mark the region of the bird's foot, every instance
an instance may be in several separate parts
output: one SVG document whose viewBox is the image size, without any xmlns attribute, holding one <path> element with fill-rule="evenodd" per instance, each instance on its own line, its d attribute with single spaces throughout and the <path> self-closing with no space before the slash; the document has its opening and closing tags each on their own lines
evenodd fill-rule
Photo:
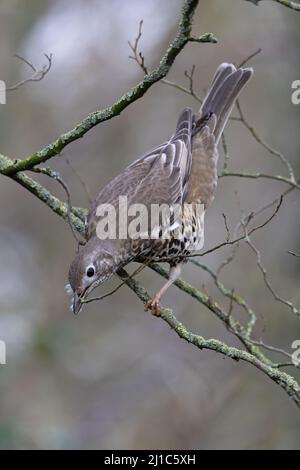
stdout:
<svg viewBox="0 0 300 470">
<path fill-rule="evenodd" d="M 157 294 L 154 298 L 149 300 L 145 305 L 145 311 L 146 311 L 150 310 L 152 314 L 156 316 L 160 316 L 160 296 L 157 296 Z"/>
</svg>

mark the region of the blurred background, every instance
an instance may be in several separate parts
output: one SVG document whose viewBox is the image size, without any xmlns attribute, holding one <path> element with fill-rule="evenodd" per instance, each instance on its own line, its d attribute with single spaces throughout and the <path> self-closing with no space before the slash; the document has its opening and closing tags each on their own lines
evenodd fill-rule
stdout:
<svg viewBox="0 0 300 470">
<path fill-rule="evenodd" d="M 90 303 L 78 317 L 72 316 L 64 287 L 75 246 L 69 227 L 29 192 L 2 175 L 0 189 L 0 337 L 7 345 L 7 365 L 0 367 L 0 448 L 65 449 L 83 448 L 130 449 L 208 449 L 299 448 L 300 436 L 299 412 L 283 391 L 258 370 L 244 363 L 236 363 L 213 352 L 201 351 L 179 339 L 165 323 L 144 312 L 142 304 L 126 287 L 99 303 Z M 13 158 L 23 158 L 38 150 L 75 125 L 90 112 L 108 106 L 143 77 L 137 65 L 128 59 L 129 51 L 127 41 L 136 38 L 139 20 L 145 20 L 141 47 L 149 68 L 156 66 L 175 33 L 182 0 L 43 0 L 2 0 L 0 4 L 0 79 L 10 86 L 32 73 L 13 54 L 20 54 L 41 67 L 45 62 L 43 53 L 53 53 L 53 67 L 43 81 L 26 85 L 7 95 L 7 104 L 0 106 L 0 152 Z M 195 88 L 202 95 L 219 63 L 226 61 L 240 62 L 260 47 L 264 50 L 253 62 L 255 76 L 242 94 L 241 101 L 246 116 L 265 140 L 286 155 L 300 175 L 299 130 L 300 107 L 291 104 L 291 82 L 300 78 L 299 39 L 299 14 L 272 2 L 261 2 L 259 7 L 242 0 L 201 0 L 194 20 L 194 34 L 199 35 L 209 31 L 218 37 L 218 44 L 189 44 L 177 59 L 168 78 L 187 86 L 184 71 L 196 64 Z M 59 171 L 71 189 L 74 204 L 87 208 L 88 199 L 76 173 L 84 180 L 93 197 L 102 186 L 139 155 L 163 141 L 173 132 L 177 115 L 184 106 L 198 107 L 191 97 L 163 84 L 155 84 L 145 97 L 132 105 L 120 116 L 96 127 L 83 138 L 68 146 L 61 156 L 51 160 L 52 167 Z M 291 342 L 300 338 L 300 326 L 289 309 L 274 300 L 264 285 L 253 254 L 247 246 L 241 245 L 234 263 L 223 271 L 221 279 L 227 287 L 243 295 L 260 317 L 253 336 L 291 352 Z M 278 293 L 300 306 L 299 278 L 300 260 L 287 254 L 287 250 L 300 251 L 299 194 L 294 190 L 285 200 L 276 219 L 253 237 Z M 206 216 L 206 248 L 210 247 L 226 238 L 222 213 L 226 214 L 231 228 L 240 218 L 235 191 L 246 213 L 271 201 L 287 187 L 283 184 L 269 180 L 251 180 L 227 177 L 220 180 L 215 201 Z M 258 171 L 285 175 L 285 168 L 258 145 L 240 123 L 231 122 L 226 131 L 231 169 L 238 171 Z M 171 288 L 164 301 L 191 331 L 238 345 L 236 340 L 212 313 L 176 288 Z M 223 305 L 228 306 L 205 273 L 188 263 L 184 269 L 184 277 L 198 288 L 202 286 Z M 163 282 L 158 275 L 146 269 L 139 277 L 152 294 Z M 224 249 L 200 260 L 215 269 L 231 251 Z M 40 181 L 61 198 L 66 198 L 60 188 L 44 176 Z M 115 281 L 98 289 L 101 294 L 109 290 Z M 65 160 L 70 159 L 75 173 Z"/>
</svg>

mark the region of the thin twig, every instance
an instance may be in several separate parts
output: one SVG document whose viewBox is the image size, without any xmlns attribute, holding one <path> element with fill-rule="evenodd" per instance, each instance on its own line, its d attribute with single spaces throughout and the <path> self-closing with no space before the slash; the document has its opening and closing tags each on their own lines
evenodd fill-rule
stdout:
<svg viewBox="0 0 300 470">
<path fill-rule="evenodd" d="M 292 0 L 273 0 L 273 1 L 296 11 L 300 11 L 300 3 L 296 2 Z M 258 5 L 261 0 L 244 0 L 252 3 Z"/>
<path fill-rule="evenodd" d="M 242 112 L 241 104 L 238 98 L 236 101 L 236 107 L 238 111 L 239 115 L 239 119 L 241 123 L 245 126 L 257 142 L 269 152 L 269 154 L 278 158 L 286 168 L 288 172 L 290 180 L 295 183 L 295 178 L 293 170 L 291 165 L 282 153 L 274 149 L 261 138 L 256 131 L 253 126 L 250 125 L 246 119 L 243 110 Z"/>
<path fill-rule="evenodd" d="M 238 294 L 232 289 L 228 289 L 219 279 L 218 272 L 214 273 L 209 267 L 193 259 L 189 261 L 209 274 L 212 278 L 216 286 L 220 292 L 223 296 L 229 298 L 233 302 L 244 309 L 247 314 L 249 318 L 247 324 L 244 328 L 244 332 L 240 339 L 244 338 L 248 340 L 252 332 L 254 326 L 256 322 L 257 316 L 253 310 L 245 300 Z M 230 317 L 229 325 L 233 328 L 232 330 L 233 334 L 236 334 L 237 330 L 240 334 L 241 329 L 234 320 L 234 323 Z"/>
<path fill-rule="evenodd" d="M 175 58 L 188 42 L 192 40 L 190 36 L 192 17 L 198 2 L 194 0 L 186 0 L 178 32 L 171 45 L 162 59 L 160 66 L 145 77 L 143 81 L 123 96 L 109 108 L 92 113 L 75 128 L 69 132 L 59 137 L 56 141 L 25 160 L 14 161 L 0 155 L 0 172 L 11 177 L 38 197 L 57 213 L 65 218 L 76 220 L 78 232 L 83 232 L 83 217 L 84 211 L 77 208 L 72 208 L 68 205 L 66 217 L 66 205 L 53 196 L 43 187 L 22 172 L 61 153 L 65 146 L 81 137 L 94 126 L 119 114 L 131 103 L 143 96 L 152 84 L 157 82 L 166 76 Z M 229 322 L 236 337 L 240 339 L 247 349 L 247 351 L 230 346 L 221 341 L 214 339 L 206 339 L 187 330 L 175 317 L 171 310 L 162 308 L 161 317 L 179 336 L 200 349 L 209 349 L 215 351 L 235 360 L 243 360 L 258 368 L 281 387 L 290 395 L 297 405 L 300 406 L 300 387 L 292 376 L 278 370 L 283 364 L 275 364 L 247 339 L 247 328 L 242 327 L 230 314 Z M 180 289 L 194 298 L 211 311 L 224 322 L 229 313 L 222 309 L 214 299 L 210 298 L 184 281 L 179 280 L 175 283 Z M 131 278 L 125 273 L 124 279 L 128 285 L 143 302 L 147 302 L 150 298 L 148 293 L 136 280 Z M 239 304 L 240 299 L 232 289 L 228 294 L 232 302 Z M 284 177 L 273 178 L 283 181 L 293 186 L 292 180 Z M 160 269 L 159 273 L 167 277 L 166 271 Z M 266 225 L 266 222 L 253 230 Z"/>
<path fill-rule="evenodd" d="M 74 227 L 71 215 L 72 207 L 70 191 L 67 184 L 63 180 L 58 172 L 53 170 L 50 168 L 43 168 L 37 167 L 39 168 L 34 168 L 29 171 L 31 171 L 35 173 L 38 173 L 43 174 L 53 179 L 59 183 L 61 185 L 65 192 L 67 197 L 67 217 L 68 223 L 71 229 L 72 234 L 78 245 L 78 249 L 80 245 L 84 245 L 86 241 L 81 240 L 77 235 L 76 228 Z"/>
<path fill-rule="evenodd" d="M 229 256 L 221 262 L 216 272 L 217 278 L 220 276 L 222 270 L 231 263 L 234 259 L 236 255 L 237 251 L 239 247 L 239 243 L 235 244 L 237 245 L 234 245 L 231 253 L 230 256 Z"/>
<path fill-rule="evenodd" d="M 68 158 L 65 158 L 65 160 L 67 164 L 75 175 L 79 181 L 87 197 L 89 204 L 91 204 L 92 200 L 91 192 L 90 191 L 88 186 L 77 171 Z"/>
<path fill-rule="evenodd" d="M 166 79 L 162 79 L 160 82 L 164 84 L 172 87 L 180 91 L 193 97 L 198 103 L 202 104 L 203 101 L 201 97 L 194 91 L 192 96 L 191 93 L 190 89 L 171 81 Z"/>
<path fill-rule="evenodd" d="M 6 91 L 14 91 L 21 87 L 22 86 L 30 82 L 36 82 L 40 81 L 47 75 L 51 68 L 52 64 L 52 54 L 49 54 L 49 55 L 45 53 L 44 55 L 47 60 L 47 64 L 43 65 L 41 69 L 39 69 L 35 66 L 29 61 L 23 57 L 19 55 L 15 55 L 18 59 L 25 63 L 27 66 L 33 70 L 33 74 L 29 77 L 20 81 L 14 85 L 7 88 L 6 87 Z"/>
<path fill-rule="evenodd" d="M 246 235 L 244 235 L 232 240 L 226 241 L 219 244 L 201 253 L 187 255 L 187 258 L 200 256 L 201 257 L 211 253 L 225 246 L 232 245 L 234 245 L 241 241 L 246 239 Z M 283 200 L 283 197 L 280 197 L 279 201 L 274 212 L 262 223 L 256 226 L 249 231 L 249 235 L 264 227 L 275 217 L 278 212 Z"/>
<path fill-rule="evenodd" d="M 227 243 L 229 241 L 231 237 L 230 236 L 230 231 L 228 225 L 227 218 L 225 213 L 222 213 L 222 216 L 223 218 L 226 231 L 226 239 Z"/>
<path fill-rule="evenodd" d="M 236 235 L 243 224 L 247 226 L 249 225 L 250 221 L 251 221 L 256 217 L 261 214 L 268 209 L 279 203 L 281 198 L 283 199 L 284 198 L 297 187 L 295 186 L 289 186 L 281 195 L 270 202 L 264 205 L 255 211 L 253 210 L 242 218 L 242 222 L 240 219 L 234 230 L 234 234 Z M 297 181 L 298 186 L 300 181 Z"/>
<path fill-rule="evenodd" d="M 289 250 L 288 253 L 296 257 L 300 257 L 300 254 Z"/>
<path fill-rule="evenodd" d="M 158 66 L 144 77 L 142 81 L 137 84 L 110 106 L 102 110 L 97 110 L 91 113 L 71 130 L 59 136 L 56 140 L 37 152 L 24 159 L 17 161 L 11 165 L 1 168 L 1 173 L 7 176 L 11 176 L 20 171 L 25 171 L 30 169 L 39 164 L 43 163 L 54 156 L 59 155 L 66 146 L 82 137 L 94 127 L 121 114 L 123 110 L 139 99 L 156 83 L 167 76 L 176 58 L 188 43 L 191 35 L 193 17 L 198 4 L 198 0 L 185 0 L 183 6 L 181 15 L 176 34 L 173 40 L 162 57 Z"/>
<path fill-rule="evenodd" d="M 267 350 L 281 354 L 290 359 L 291 359 L 292 355 L 283 349 L 272 346 L 265 343 L 261 340 L 258 341 L 251 339 L 252 344 L 256 345 L 257 346 L 262 347 Z"/>
<path fill-rule="evenodd" d="M 90 302 L 102 300 L 107 297 L 112 295 L 116 292 L 125 284 L 126 284 L 129 279 L 132 279 L 144 269 L 145 269 L 147 265 L 145 264 L 141 264 L 132 274 L 128 274 L 128 277 L 124 280 L 115 288 L 111 291 L 99 297 L 95 297 L 88 299 L 83 300 L 82 303 L 90 303 Z M 118 271 L 116 274 L 118 275 Z"/>
<path fill-rule="evenodd" d="M 255 57 L 262 52 L 262 48 L 259 48 L 259 49 L 252 53 L 241 62 L 238 66 L 238 68 L 240 68 L 247 64 L 250 61 Z"/>
<path fill-rule="evenodd" d="M 246 225 L 242 223 L 245 235 L 245 241 L 246 243 L 256 255 L 256 262 L 263 276 L 264 282 L 266 286 L 271 293 L 275 300 L 289 307 L 295 316 L 296 315 L 300 319 L 300 309 L 296 308 L 290 301 L 283 298 L 276 292 L 271 283 L 268 277 L 267 269 L 263 266 L 261 254 L 258 248 L 254 244 L 250 238 L 250 233 L 248 233 Z"/>
<path fill-rule="evenodd" d="M 128 57 L 133 60 L 134 60 L 144 73 L 144 74 L 148 74 L 148 70 L 145 63 L 145 58 L 143 54 L 139 49 L 139 45 L 142 35 L 143 19 L 139 23 L 138 33 L 133 44 L 128 40 L 128 44 L 133 54 Z M 193 65 L 191 71 L 192 72 L 185 71 L 184 74 L 189 82 L 189 88 L 186 88 L 171 81 L 166 79 L 162 79 L 161 83 L 168 85 L 177 89 L 191 96 L 195 99 L 200 103 L 202 103 L 202 99 L 198 96 L 194 89 L 193 77 L 195 69 L 195 65 Z M 190 38 L 189 41 L 196 41 L 196 38 Z M 198 37 L 197 42 L 211 42 L 209 41 L 200 41 Z"/>
<path fill-rule="evenodd" d="M 138 50 L 140 40 L 142 36 L 142 34 L 143 20 L 140 20 L 139 25 L 138 33 L 133 45 L 128 39 L 128 44 L 131 50 L 133 55 L 129 55 L 129 58 L 137 62 L 137 63 L 144 73 L 146 75 L 148 74 L 148 70 L 145 64 L 145 59 L 141 51 Z"/>
</svg>

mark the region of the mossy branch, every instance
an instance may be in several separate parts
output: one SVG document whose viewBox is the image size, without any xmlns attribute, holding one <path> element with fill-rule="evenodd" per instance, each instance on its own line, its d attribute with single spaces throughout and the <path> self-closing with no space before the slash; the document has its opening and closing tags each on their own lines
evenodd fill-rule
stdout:
<svg viewBox="0 0 300 470">
<path fill-rule="evenodd" d="M 280 370 L 268 359 L 263 356 L 258 347 L 254 346 L 249 343 L 249 347 L 251 347 L 251 352 L 232 347 L 217 339 L 206 339 L 199 335 L 190 332 L 182 323 L 178 321 L 171 309 L 167 308 L 161 308 L 160 316 L 171 328 L 179 337 L 192 344 L 198 348 L 211 350 L 219 353 L 236 361 L 244 361 L 254 366 L 263 372 L 273 381 L 280 385 L 284 390 L 292 399 L 300 409 L 300 387 L 296 380 L 290 375 Z M 200 302 L 224 321 L 226 314 L 219 306 L 219 305 L 200 291 L 183 280 L 179 280 L 174 284 L 180 289 Z M 117 273 L 135 293 L 140 300 L 145 304 L 151 298 L 146 289 L 135 279 L 130 278 L 125 270 L 123 269 Z M 164 277 L 168 277 L 168 273 L 160 266 L 155 264 L 150 267 Z"/>
<path fill-rule="evenodd" d="M 95 126 L 118 115 L 132 103 L 143 96 L 153 84 L 160 81 L 166 77 L 175 59 L 188 42 L 216 42 L 214 36 L 209 33 L 199 37 L 192 36 L 192 19 L 199 0 L 185 0 L 176 36 L 164 55 L 157 68 L 144 76 L 143 80 L 125 94 L 111 106 L 103 110 L 91 113 L 79 124 L 73 129 L 63 134 L 52 143 L 29 157 L 22 160 L 13 160 L 0 154 L 0 173 L 9 177 L 27 189 L 67 222 L 70 216 L 74 226 L 79 233 L 84 234 L 85 229 L 84 222 L 86 209 L 72 207 L 68 214 L 68 205 L 53 195 L 39 183 L 23 172 L 29 170 L 57 155 L 69 144 L 82 137 Z M 280 364 L 276 364 L 262 352 L 261 347 L 267 347 L 262 342 L 258 345 L 251 340 L 252 327 L 255 323 L 256 315 L 244 300 L 235 292 L 229 290 L 212 274 L 219 289 L 223 294 L 237 304 L 244 307 L 250 318 L 245 327 L 236 320 L 213 299 L 206 294 L 183 280 L 178 280 L 175 285 L 182 291 L 189 295 L 203 306 L 211 311 L 242 344 L 244 349 L 230 346 L 217 339 L 206 339 L 187 330 L 185 326 L 177 320 L 171 309 L 161 308 L 161 318 L 175 331 L 178 336 L 200 349 L 208 349 L 219 353 L 236 361 L 242 360 L 256 367 L 281 387 L 292 399 L 300 409 L 300 386 L 291 375 L 279 370 Z M 143 303 L 151 299 L 147 291 L 137 280 L 130 278 L 123 268 L 118 274 Z M 294 187 L 298 186 L 291 176 L 289 178 L 259 174 L 234 173 L 223 170 L 223 176 L 239 176 L 251 178 L 266 177 L 284 181 Z M 167 277 L 167 273 L 159 264 L 152 264 L 151 268 L 163 277 Z M 291 8 L 298 9 L 297 4 L 288 0 L 275 0 Z M 191 93 L 190 90 L 184 89 L 185 92 Z M 277 350 L 269 347 L 269 350 Z"/>
<path fill-rule="evenodd" d="M 2 168 L 1 173 L 5 175 L 10 176 L 20 171 L 30 170 L 35 166 L 45 162 L 54 156 L 59 155 L 66 146 L 82 137 L 91 129 L 101 123 L 117 116 L 131 104 L 143 96 L 149 89 L 153 85 L 166 77 L 176 58 L 189 41 L 194 41 L 206 43 L 215 43 L 216 39 L 211 33 L 207 33 L 199 38 L 191 37 L 193 15 L 198 4 L 198 0 L 185 0 L 182 11 L 177 33 L 162 58 L 158 67 L 144 76 L 143 80 L 126 93 L 112 105 L 103 110 L 92 112 L 76 126 L 71 130 L 63 134 L 52 143 L 39 151 L 22 160 L 18 160 Z"/>
</svg>

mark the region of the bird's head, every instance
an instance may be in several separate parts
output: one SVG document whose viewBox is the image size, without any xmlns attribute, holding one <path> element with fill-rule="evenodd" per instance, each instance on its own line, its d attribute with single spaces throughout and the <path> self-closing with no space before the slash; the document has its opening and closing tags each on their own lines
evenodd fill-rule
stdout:
<svg viewBox="0 0 300 470">
<path fill-rule="evenodd" d="M 66 290 L 73 298 L 71 308 L 74 314 L 79 313 L 83 305 L 83 302 L 91 292 L 93 290 L 98 286 L 102 284 L 107 280 L 115 273 L 119 266 L 116 262 L 113 253 L 113 246 L 109 240 L 100 240 L 97 238 L 92 238 L 81 248 L 70 265 L 69 274 L 69 284 L 66 285 Z"/>
</svg>

